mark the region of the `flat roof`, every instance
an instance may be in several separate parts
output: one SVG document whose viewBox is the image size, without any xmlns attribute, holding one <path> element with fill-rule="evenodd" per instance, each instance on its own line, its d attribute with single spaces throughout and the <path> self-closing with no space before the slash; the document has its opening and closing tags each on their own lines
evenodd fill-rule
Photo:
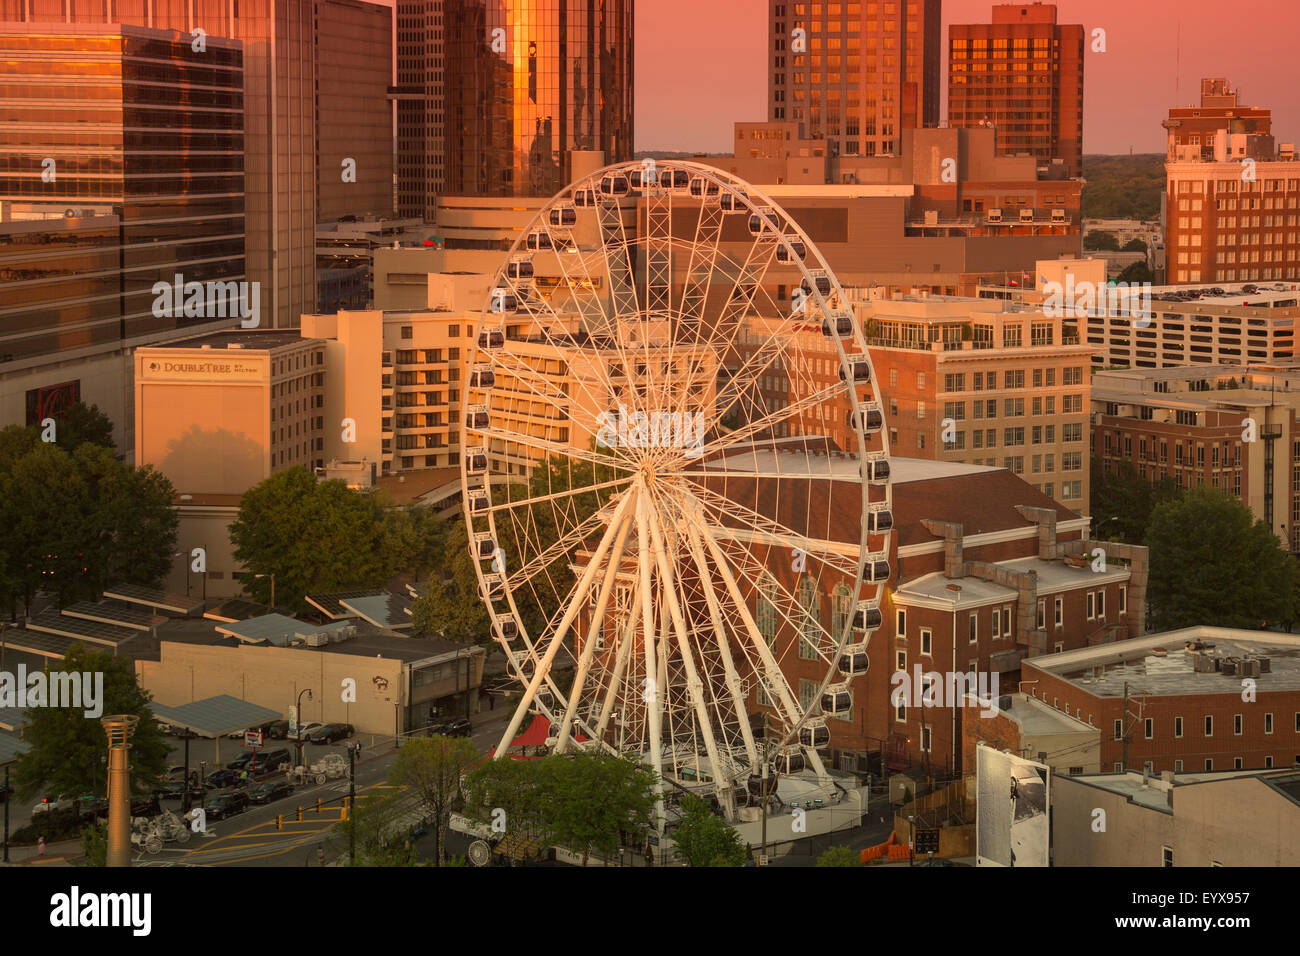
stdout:
<svg viewBox="0 0 1300 956">
<path fill-rule="evenodd" d="M 30 722 L 25 715 L 26 708 L 12 707 L 0 707 L 0 730 L 16 732 Z"/>
<path fill-rule="evenodd" d="M 17 757 L 31 749 L 30 743 L 19 739 L 9 734 L 0 734 L 0 765 L 12 762 Z"/>
<path fill-rule="evenodd" d="M 1300 690 L 1300 637 L 1265 631 L 1208 627 L 1195 627 L 1027 659 L 1024 665 L 1055 675 L 1088 694 L 1101 698 L 1123 697 L 1126 681 L 1130 697 L 1202 694 L 1240 694 L 1242 674 L 1228 675 L 1218 671 L 1196 673 L 1193 653 L 1185 649 L 1189 642 L 1200 642 L 1205 652 L 1221 660 L 1227 658 L 1268 657 L 1271 669 L 1255 678 L 1260 691 Z"/>
<path fill-rule="evenodd" d="M 219 331 L 171 342 L 164 346 L 150 347 L 139 351 L 195 349 L 207 348 L 214 349 L 235 349 L 268 351 L 297 344 L 323 343 L 324 340 L 303 337 L 300 331 L 290 329 L 280 330 L 273 329 L 259 330 L 232 329 Z"/>
<path fill-rule="evenodd" d="M 1178 788 L 1250 777 L 1257 778 L 1295 800 L 1290 791 L 1297 773 L 1294 769 L 1265 768 L 1249 770 L 1231 770 L 1190 773 L 1174 773 L 1168 783 L 1158 774 L 1145 778 L 1141 772 L 1135 771 L 1112 773 L 1068 775 L 1061 779 L 1080 783 L 1123 796 L 1135 804 L 1167 813 L 1171 812 L 1167 794 L 1171 788 L 1176 792 Z"/>
<path fill-rule="evenodd" d="M 955 609 L 1017 599 L 1018 593 L 1015 589 L 973 577 L 954 579 L 946 577 L 943 572 L 933 572 L 899 585 L 895 593 L 897 598 L 945 604 Z"/>
<path fill-rule="evenodd" d="M 167 706 L 151 701 L 149 707 L 156 717 L 174 726 L 191 731 L 200 736 L 211 738 L 223 736 L 252 726 L 283 718 L 280 712 L 244 701 L 229 695 L 218 695 L 177 706 Z"/>
<path fill-rule="evenodd" d="M 1090 562 L 1081 567 L 1072 567 L 1060 559 L 1048 561 L 1036 556 L 996 562 L 1000 566 L 1023 572 L 1035 572 L 1037 576 L 1037 592 L 1040 596 L 1086 586 L 1129 581 L 1131 573 L 1127 565 L 1108 561 L 1105 571 L 1094 571 Z"/>
<path fill-rule="evenodd" d="M 294 637 L 302 635 L 329 634 L 348 626 L 345 621 L 320 626 L 312 625 L 278 613 L 271 613 L 234 622 L 215 624 L 215 632 L 236 638 L 244 643 L 256 643 L 265 641 L 276 646 L 287 646 Z"/>
<path fill-rule="evenodd" d="M 1024 694 L 1010 695 L 1009 707 L 998 707 L 999 714 L 1015 722 L 1023 732 L 1030 734 L 1060 734 L 1073 733 L 1093 735 L 1098 734 L 1098 728 L 1068 715 Z"/>
</svg>

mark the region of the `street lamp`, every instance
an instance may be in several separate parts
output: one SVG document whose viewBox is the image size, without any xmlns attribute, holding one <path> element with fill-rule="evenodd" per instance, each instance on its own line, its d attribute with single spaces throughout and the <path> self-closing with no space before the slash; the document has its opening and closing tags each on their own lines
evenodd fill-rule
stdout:
<svg viewBox="0 0 1300 956">
<path fill-rule="evenodd" d="M 253 575 L 253 578 L 270 578 L 270 610 L 276 610 L 276 576 L 273 571 L 270 575 Z M 306 699 L 311 701 L 311 696 Z"/>
<path fill-rule="evenodd" d="M 297 737 L 298 765 L 305 766 L 303 759 L 302 742 L 302 734 L 303 724 L 301 708 L 301 700 L 304 693 L 306 694 L 308 700 L 313 700 L 311 688 L 305 688 L 298 694 L 295 706 L 295 712 L 297 716 Z"/>
</svg>

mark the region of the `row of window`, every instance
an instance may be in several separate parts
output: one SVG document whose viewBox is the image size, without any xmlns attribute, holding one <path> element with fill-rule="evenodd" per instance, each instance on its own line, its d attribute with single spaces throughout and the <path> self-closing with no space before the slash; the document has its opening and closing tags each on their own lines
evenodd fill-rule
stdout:
<svg viewBox="0 0 1300 956">
<path fill-rule="evenodd" d="M 1143 718 L 1143 738 L 1150 740 L 1155 738 L 1155 718 Z M 1272 735 L 1275 731 L 1274 713 L 1268 712 L 1263 715 L 1263 732 L 1267 735 Z M 1204 715 L 1203 720 L 1203 736 L 1207 738 L 1214 736 L 1214 715 Z M 1240 736 L 1244 734 L 1244 715 L 1236 713 L 1233 717 L 1233 736 Z M 1184 718 L 1176 715 L 1173 719 L 1174 738 L 1184 738 Z M 1124 740 L 1124 731 L 1122 719 L 1114 719 L 1114 740 Z M 1300 734 L 1300 712 L 1295 712 L 1295 733 Z"/>
</svg>

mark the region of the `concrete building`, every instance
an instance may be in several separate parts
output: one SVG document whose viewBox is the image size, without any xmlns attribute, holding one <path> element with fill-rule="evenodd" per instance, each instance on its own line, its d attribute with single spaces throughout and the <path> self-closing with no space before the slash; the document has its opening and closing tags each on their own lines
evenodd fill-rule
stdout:
<svg viewBox="0 0 1300 956">
<path fill-rule="evenodd" d="M 991 126 L 997 131 L 999 156 L 1032 156 L 1045 174 L 1075 178 L 1082 175 L 1084 32 L 1081 24 L 1058 24 L 1056 4 L 1001 4 L 993 6 L 991 24 L 952 24 L 949 29 L 948 126 L 964 128 Z"/>
<path fill-rule="evenodd" d="M 160 307 L 153 285 L 161 281 L 171 286 L 178 272 L 187 281 L 236 283 L 245 280 L 245 45 L 212 33 L 204 53 L 193 52 L 190 34 L 142 27 L 23 23 L 0 25 L 0 47 L 11 66 L 0 83 L 0 120 L 7 128 L 0 150 L 0 335 L 0 424 L 33 424 L 79 398 L 97 405 L 114 421 L 117 447 L 131 448 L 131 349 L 232 324 L 239 311 L 225 290 L 213 299 L 213 310 Z M 162 98 L 145 78 L 159 57 L 172 63 L 170 93 Z M 90 109 L 86 104 L 97 98 L 121 103 L 116 112 Z M 0 5 L 0 21 L 21 19 Z"/>
<path fill-rule="evenodd" d="M 1300 637 L 1275 632 L 1196 627 L 1146 636 L 1112 645 L 1083 647 L 1025 661 L 1021 672 L 1022 688 L 1037 700 L 1100 729 L 1100 761 L 1102 769 L 1190 772 L 1236 769 L 1267 769 L 1300 764 Z"/>
<path fill-rule="evenodd" d="M 942 55 L 940 0 L 889 0 L 879 3 L 788 2 L 771 0 L 768 5 L 768 120 L 797 123 L 801 137 L 826 138 L 829 155 L 883 156 L 897 154 L 903 129 L 938 126 Z"/>
<path fill-rule="evenodd" d="M 1215 159 L 1215 142 L 1220 132 L 1252 136 L 1271 136 L 1271 109 L 1247 106 L 1240 102 L 1239 92 L 1231 87 L 1227 78 L 1202 78 L 1200 88 L 1200 104 L 1170 108 L 1167 118 L 1162 124 L 1167 131 L 1168 160 L 1211 161 Z"/>
<path fill-rule="evenodd" d="M 438 640 L 391 636 L 362 623 L 353 637 L 345 631 L 330 642 L 315 647 L 298 641 L 290 646 L 245 643 L 216 633 L 161 633 L 156 659 L 143 656 L 134 663 L 139 684 L 163 705 L 176 706 L 224 693 L 274 710 L 286 716 L 302 690 L 312 689 L 311 699 L 302 699 L 301 721 L 353 723 L 359 733 L 392 736 L 436 723 L 435 707 L 442 716 L 466 713 L 466 696 L 470 712 L 475 712 L 485 656 L 482 649 Z M 348 678 L 355 682 L 356 702 L 345 701 L 340 690 Z"/>
<path fill-rule="evenodd" d="M 397 0 L 397 83 L 390 91 L 397 104 L 398 214 L 432 220 L 438 197 L 528 196 L 548 198 L 573 179 L 568 153 L 575 150 L 603 151 L 613 162 L 633 157 L 633 5 L 631 0 L 610 0 L 596 8 L 577 0 L 511 0 L 493 5 L 480 0 Z"/>
<path fill-rule="evenodd" d="M 1189 366 L 1152 370 L 1109 370 L 1094 373 L 1091 401 L 1092 454 L 1111 472 L 1122 461 L 1130 461 L 1149 482 L 1171 477 L 1183 489 L 1202 483 L 1219 488 L 1241 501 L 1280 538 L 1289 551 L 1300 551 L 1300 437 L 1295 422 L 1300 401 L 1300 364 L 1281 365 L 1219 366 Z"/>
<path fill-rule="evenodd" d="M 374 258 L 378 250 L 393 248 L 397 243 L 420 247 L 429 234 L 421 219 L 387 219 L 374 216 L 360 217 L 348 214 L 335 221 L 317 223 L 316 235 L 318 313 L 327 314 L 341 309 L 360 310 L 376 306 Z"/>
<path fill-rule="evenodd" d="M 1091 347 L 1080 342 L 1075 320 L 989 299 L 926 296 L 872 297 L 855 305 L 886 400 L 882 409 L 893 455 L 1007 468 L 1075 514 L 1085 512 L 1091 491 L 1087 455 Z M 805 367 L 774 368 L 756 381 L 760 414 L 830 385 L 839 367 L 838 355 L 815 325 L 777 330 L 776 323 L 750 319 L 751 327 L 738 344 L 736 373 L 775 333 L 798 341 L 791 351 Z M 848 425 L 846 400 L 811 407 L 787 420 L 779 437 L 790 434 L 829 435 L 841 449 L 856 447 Z"/>
<path fill-rule="evenodd" d="M 1254 771 L 1175 774 L 1167 771 L 1158 776 L 1134 772 L 1052 777 L 1052 862 L 1054 866 L 1120 867 L 1294 867 L 1300 864 L 1300 772 Z M 1105 829 L 1094 826 L 1098 810 L 1105 812 Z"/>
<path fill-rule="evenodd" d="M 302 336 L 295 330 L 217 332 L 164 347 L 141 348 L 135 352 L 135 457 L 138 465 L 152 465 L 168 477 L 180 492 L 190 494 L 238 495 L 275 472 L 290 467 L 318 467 L 324 464 L 323 446 L 326 342 Z"/>
</svg>

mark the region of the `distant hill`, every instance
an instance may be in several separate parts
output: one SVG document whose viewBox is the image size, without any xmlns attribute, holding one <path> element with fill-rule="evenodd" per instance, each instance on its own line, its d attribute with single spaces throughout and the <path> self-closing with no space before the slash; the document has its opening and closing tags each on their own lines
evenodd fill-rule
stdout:
<svg viewBox="0 0 1300 956">
<path fill-rule="evenodd" d="M 1085 155 L 1083 162 L 1083 177 L 1087 182 L 1082 194 L 1082 213 L 1085 218 L 1120 218 L 1146 220 L 1158 218 L 1160 208 L 1160 197 L 1166 185 L 1165 154 Z"/>
</svg>

